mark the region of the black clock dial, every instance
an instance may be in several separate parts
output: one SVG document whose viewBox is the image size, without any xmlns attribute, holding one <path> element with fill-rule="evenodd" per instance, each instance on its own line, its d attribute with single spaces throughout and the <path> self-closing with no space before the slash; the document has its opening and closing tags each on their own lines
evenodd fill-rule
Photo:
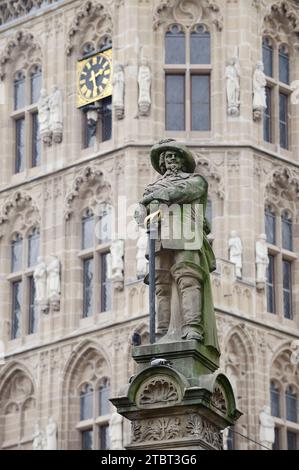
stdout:
<svg viewBox="0 0 299 470">
<path fill-rule="evenodd" d="M 81 73 L 80 78 L 80 92 L 84 98 L 89 99 L 96 98 L 101 95 L 109 81 L 111 72 L 110 62 L 104 57 L 100 55 L 91 58 L 85 65 Z"/>
</svg>

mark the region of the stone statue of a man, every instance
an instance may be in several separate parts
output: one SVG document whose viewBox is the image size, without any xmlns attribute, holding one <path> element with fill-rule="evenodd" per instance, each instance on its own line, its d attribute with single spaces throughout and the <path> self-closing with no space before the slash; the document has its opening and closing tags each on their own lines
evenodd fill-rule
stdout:
<svg viewBox="0 0 299 470">
<path fill-rule="evenodd" d="M 40 429 L 39 423 L 36 423 L 35 426 L 33 437 L 32 450 L 46 450 L 47 443 L 46 436 L 43 430 Z"/>
<path fill-rule="evenodd" d="M 115 111 L 115 115 L 117 119 L 122 119 L 124 115 L 124 101 L 125 83 L 125 79 L 123 66 L 120 64 L 116 64 L 114 68 L 113 79 L 112 81 L 113 85 L 113 106 Z"/>
<path fill-rule="evenodd" d="M 236 268 L 236 277 L 241 278 L 242 276 L 242 257 L 243 249 L 241 240 L 236 231 L 232 231 L 230 235 L 229 244 L 228 242 L 229 248 L 229 258 L 231 262 L 235 264 Z"/>
<path fill-rule="evenodd" d="M 257 240 L 256 243 L 256 282 L 259 283 L 265 283 L 267 279 L 267 268 L 269 264 L 269 260 L 266 234 L 261 234 Z"/>
<path fill-rule="evenodd" d="M 122 240 L 114 240 L 111 244 L 110 252 L 111 254 L 111 280 L 116 281 L 122 281 L 124 276 L 123 272 L 124 270 L 124 259 L 123 261 L 124 253 L 124 241 Z"/>
<path fill-rule="evenodd" d="M 272 449 L 273 444 L 275 441 L 275 423 L 273 418 L 271 415 L 271 411 L 269 406 L 264 406 L 259 416 L 260 422 L 260 443 L 264 446 L 270 448 L 268 449 Z"/>
<path fill-rule="evenodd" d="M 33 275 L 35 283 L 36 295 L 35 299 L 38 304 L 45 304 L 47 301 L 47 266 L 45 262 L 42 257 L 38 257 L 38 263 L 34 271 L 34 275 Z"/>
<path fill-rule="evenodd" d="M 140 115 L 148 115 L 150 109 L 151 103 L 150 88 L 151 90 L 151 71 L 148 64 L 147 59 L 142 59 L 139 69 L 138 76 L 139 93 L 138 106 Z"/>
<path fill-rule="evenodd" d="M 47 296 L 49 301 L 51 302 L 55 302 L 59 300 L 60 296 L 60 262 L 57 257 L 53 256 L 52 256 L 50 261 L 47 267 Z"/>
<path fill-rule="evenodd" d="M 110 449 L 111 450 L 122 450 L 123 448 L 123 417 L 115 411 L 111 416 L 109 424 Z"/>
<path fill-rule="evenodd" d="M 50 129 L 53 135 L 54 142 L 58 143 L 62 143 L 63 129 L 63 107 L 62 94 L 57 85 L 53 85 L 51 94 L 49 98 L 50 118 Z"/>
<path fill-rule="evenodd" d="M 235 116 L 239 115 L 240 101 L 240 71 L 239 62 L 237 58 L 232 58 L 228 60 L 225 73 L 226 81 L 227 103 L 227 109 L 228 115 Z"/>
<path fill-rule="evenodd" d="M 219 351 L 215 317 L 210 280 L 210 272 L 216 269 L 215 258 L 211 247 L 207 239 L 208 225 L 203 221 L 207 202 L 208 184 L 202 176 L 194 172 L 196 165 L 193 155 L 184 145 L 172 139 L 167 139 L 153 146 L 150 154 L 152 166 L 161 175 L 155 183 L 148 185 L 135 215 L 137 222 L 141 225 L 147 213 L 155 211 L 159 208 L 162 212 L 162 219 L 159 224 L 158 237 L 155 242 L 157 321 L 157 333 L 161 341 L 167 341 L 170 336 L 187 340 L 196 340 Z M 171 217 L 166 220 L 167 210 L 175 207 L 179 216 L 173 229 L 181 228 L 181 235 L 177 238 L 171 230 L 163 230 L 171 220 Z M 183 230 L 187 226 L 192 229 L 201 226 L 201 241 L 192 243 L 189 234 Z M 174 314 L 178 321 L 174 326 L 173 321 Z M 172 308 L 174 297 L 177 308 Z M 170 323 L 173 328 L 170 333 Z"/>
<path fill-rule="evenodd" d="M 265 88 L 267 83 L 266 78 L 264 71 L 264 66 L 262 61 L 259 61 L 256 65 L 253 76 L 253 104 L 254 120 L 258 120 L 261 118 L 264 111 L 267 107 L 266 98 L 266 93 Z"/>
<path fill-rule="evenodd" d="M 45 144 L 50 145 L 52 140 L 52 133 L 50 129 L 50 115 L 49 98 L 45 89 L 41 89 L 40 96 L 38 103 L 38 114 L 40 134 L 42 140 Z"/>
<path fill-rule="evenodd" d="M 137 242 L 137 249 L 136 260 L 137 264 L 136 268 L 137 272 L 137 278 L 139 279 L 144 278 L 147 272 L 148 261 L 146 258 L 147 249 L 148 245 L 148 237 L 145 229 L 141 228 L 140 229 L 140 235 Z"/>
<path fill-rule="evenodd" d="M 47 450 L 57 450 L 57 425 L 55 421 L 50 416 L 48 424 L 46 428 L 47 444 Z"/>
</svg>

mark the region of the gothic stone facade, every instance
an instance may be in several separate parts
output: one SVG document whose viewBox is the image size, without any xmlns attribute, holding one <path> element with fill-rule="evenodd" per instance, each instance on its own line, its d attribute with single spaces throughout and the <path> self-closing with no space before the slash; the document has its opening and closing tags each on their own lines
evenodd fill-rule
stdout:
<svg viewBox="0 0 299 470">
<path fill-rule="evenodd" d="M 167 0 L 72 0 L 40 2 L 15 2 L 7 0 L 0 2 L 0 70 L 1 74 L 0 135 L 1 146 L 0 197 L 0 329 L 2 350 L 0 370 L 0 445 L 2 449 L 31 449 L 35 422 L 45 429 L 50 416 L 58 424 L 58 449 L 80 449 L 82 444 L 82 429 L 90 428 L 94 431 L 110 417 L 95 416 L 81 427 L 79 398 L 82 385 L 90 383 L 94 391 L 103 378 L 110 380 L 113 397 L 135 372 L 131 357 L 131 337 L 137 331 L 145 342 L 148 337 L 148 312 L 147 287 L 136 277 L 136 241 L 125 240 L 124 285 L 113 289 L 111 310 L 82 319 L 83 291 L 82 281 L 81 218 L 85 210 L 94 208 L 99 197 L 107 198 L 117 210 L 119 196 L 125 196 L 128 207 L 139 199 L 145 186 L 155 178 L 148 156 L 151 145 L 163 137 L 178 138 L 188 143 L 196 157 L 198 170 L 209 182 L 213 216 L 214 247 L 219 266 L 212 278 L 222 356 L 222 369 L 231 377 L 243 416 L 235 430 L 259 442 L 259 412 L 270 403 L 270 381 L 275 379 L 283 394 L 289 384 L 299 390 L 298 366 L 291 358 L 294 348 L 294 340 L 298 339 L 299 274 L 297 255 L 299 247 L 298 211 L 299 165 L 299 105 L 289 102 L 289 144 L 286 150 L 279 145 L 279 119 L 277 103 L 273 103 L 272 143 L 264 142 L 262 120 L 254 121 L 252 109 L 252 75 L 256 62 L 261 59 L 262 39 L 266 34 L 273 43 L 274 53 L 280 43 L 288 45 L 292 81 L 299 77 L 299 51 L 298 47 L 299 5 L 297 1 L 265 0 Z M 202 131 L 190 130 L 190 100 L 186 98 L 186 131 L 165 131 L 165 73 L 164 54 L 164 37 L 167 29 L 177 23 L 188 35 L 194 25 L 202 23 L 211 35 L 211 63 L 198 71 L 210 75 L 210 130 Z M 82 112 L 76 108 L 76 63 L 86 43 L 96 48 L 107 37 L 113 41 L 113 61 L 123 64 L 125 77 L 124 119 L 112 115 L 112 138 L 84 150 L 82 142 Z M 42 144 L 41 165 L 31 168 L 27 157 L 24 170 L 14 175 L 15 127 L 18 111 L 13 111 L 13 85 L 16 71 L 24 71 L 26 77 L 34 65 L 41 67 L 43 88 L 49 91 L 56 83 L 63 95 L 63 141 L 49 146 Z M 40 256 L 56 255 L 61 263 L 61 306 L 40 314 L 37 331 L 29 336 L 27 328 L 29 299 L 25 288 L 22 304 L 21 332 L 16 339 L 11 339 L 12 285 L 15 276 L 11 274 L 10 248 L 13 237 L 19 232 L 25 240 L 33 227 L 39 227 L 41 240 Z M 275 289 L 277 308 L 276 315 L 267 312 L 266 290 L 256 286 L 255 243 L 258 235 L 264 232 L 264 211 L 267 204 L 274 208 L 277 220 L 284 208 L 292 214 L 294 247 L 287 257 L 292 263 L 293 320 L 283 316 L 283 286 L 281 270 L 278 263 Z M 227 116 L 225 70 L 227 59 L 238 55 L 240 66 L 240 115 Z M 148 59 L 152 75 L 150 112 L 145 116 L 138 112 L 138 67 L 143 57 Z M 242 279 L 236 279 L 234 265 L 228 261 L 228 239 L 231 230 L 236 230 L 244 243 Z M 29 156 L 31 131 L 27 124 L 35 107 L 26 107 L 25 152 Z M 240 449 L 257 449 L 257 444 L 236 434 L 234 446 Z M 282 431 L 282 446 L 286 447 L 285 420 L 281 418 L 276 420 Z M 26 266 L 20 275 L 24 285 L 30 273 Z M 129 426 L 124 423 L 124 445 L 129 441 Z M 280 246 L 272 246 L 271 254 L 282 257 Z M 190 96 L 190 82 L 186 81 L 186 97 Z M 299 432 L 299 426 L 293 423 L 290 430 Z M 291 88 L 285 84 L 285 94 L 291 94 Z M 180 68 L 189 71 L 189 64 Z M 271 86 L 277 86 L 273 77 Z"/>
</svg>

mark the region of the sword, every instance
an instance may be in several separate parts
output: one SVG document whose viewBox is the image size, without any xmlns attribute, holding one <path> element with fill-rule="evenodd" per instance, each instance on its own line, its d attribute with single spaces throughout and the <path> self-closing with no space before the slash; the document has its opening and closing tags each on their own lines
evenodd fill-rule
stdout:
<svg viewBox="0 0 299 470">
<path fill-rule="evenodd" d="M 149 304 L 150 326 L 150 344 L 154 344 L 156 339 L 156 323 L 155 300 L 156 293 L 155 280 L 155 243 L 157 236 L 158 221 L 161 219 L 162 213 L 160 209 L 155 212 L 149 215 L 145 218 L 144 223 L 146 229 L 149 237 Z"/>
</svg>

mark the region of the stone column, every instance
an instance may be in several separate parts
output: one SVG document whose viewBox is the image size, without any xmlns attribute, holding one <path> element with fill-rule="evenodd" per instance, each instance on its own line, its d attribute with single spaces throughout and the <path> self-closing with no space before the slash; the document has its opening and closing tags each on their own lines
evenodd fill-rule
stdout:
<svg viewBox="0 0 299 470">
<path fill-rule="evenodd" d="M 128 385 L 117 398 L 110 400 L 117 408 L 117 412 L 131 421 L 131 441 L 126 450 L 222 450 L 222 430 L 234 424 L 241 414 L 237 409 L 231 384 L 225 375 L 217 371 L 219 364 L 217 355 L 193 339 L 192 341 L 181 341 L 134 347 L 133 356 L 138 365 L 138 374 L 132 377 Z"/>
</svg>

